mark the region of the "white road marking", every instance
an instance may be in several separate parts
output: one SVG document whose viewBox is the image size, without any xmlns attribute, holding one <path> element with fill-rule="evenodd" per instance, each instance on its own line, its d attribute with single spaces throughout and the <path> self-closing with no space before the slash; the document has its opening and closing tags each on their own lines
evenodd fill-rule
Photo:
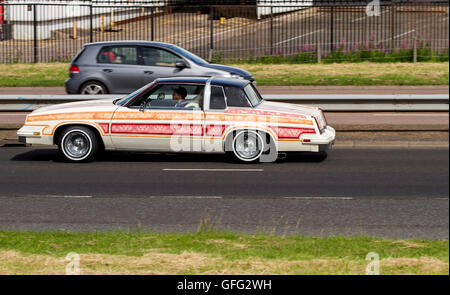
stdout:
<svg viewBox="0 0 450 295">
<path fill-rule="evenodd" d="M 286 199 L 292 199 L 309 200 L 353 200 L 353 198 L 351 197 L 283 197 Z"/>
<path fill-rule="evenodd" d="M 220 172 L 262 172 L 265 170 L 263 169 L 222 169 L 202 168 L 164 168 L 163 171 L 201 171 Z"/>
<path fill-rule="evenodd" d="M 449 117 L 449 116 L 448 112 L 447 114 L 412 114 L 414 113 L 410 114 L 409 113 L 407 114 L 371 114 L 374 116 L 396 116 L 394 117 L 403 116 L 415 116 L 438 117 Z"/>
<path fill-rule="evenodd" d="M 308 33 L 292 38 L 276 43 L 275 45 L 279 45 L 285 43 L 301 38 L 314 34 L 323 30 L 318 30 L 313 32 Z"/>
<path fill-rule="evenodd" d="M 222 199 L 222 197 L 218 196 L 167 196 L 167 198 L 178 199 Z"/>
<path fill-rule="evenodd" d="M 58 198 L 93 198 L 93 196 L 72 196 L 56 195 L 31 195 L 31 197 L 41 197 Z"/>
</svg>

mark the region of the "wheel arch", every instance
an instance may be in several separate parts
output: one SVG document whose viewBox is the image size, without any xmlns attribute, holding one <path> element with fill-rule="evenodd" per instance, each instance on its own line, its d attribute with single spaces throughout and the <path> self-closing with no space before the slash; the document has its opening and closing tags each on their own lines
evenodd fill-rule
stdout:
<svg viewBox="0 0 450 295">
<path fill-rule="evenodd" d="M 101 147 L 104 150 L 105 146 L 101 133 L 100 129 L 96 126 L 92 124 L 88 123 L 78 123 L 68 122 L 66 123 L 61 124 L 55 128 L 53 136 L 53 143 L 57 145 L 62 134 L 64 130 L 70 127 L 79 126 L 85 127 L 90 129 L 95 135 L 96 136 Z"/>
<path fill-rule="evenodd" d="M 93 82 L 100 83 L 105 89 L 108 95 L 110 92 L 109 87 L 105 81 L 101 81 L 103 80 L 96 77 L 92 77 L 87 79 L 81 83 L 78 89 L 78 93 L 81 93 L 82 88 L 88 83 Z"/>
<path fill-rule="evenodd" d="M 245 130 L 254 131 L 265 134 L 265 135 L 269 137 L 272 143 L 276 145 L 275 146 L 278 150 L 278 143 L 272 131 L 271 130 L 258 127 L 236 127 L 229 130 L 224 134 L 223 148 L 225 152 L 230 151 L 232 151 L 232 147 L 233 137 L 234 136 L 240 132 Z"/>
</svg>

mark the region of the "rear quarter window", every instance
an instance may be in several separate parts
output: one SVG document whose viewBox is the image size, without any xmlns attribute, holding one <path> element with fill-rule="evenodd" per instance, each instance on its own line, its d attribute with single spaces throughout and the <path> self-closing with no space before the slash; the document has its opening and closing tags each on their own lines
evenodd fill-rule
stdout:
<svg viewBox="0 0 450 295">
<path fill-rule="evenodd" d="M 210 105 L 210 107 L 208 108 L 215 110 L 222 110 L 226 108 L 226 104 L 223 88 L 219 86 L 211 86 Z"/>
<path fill-rule="evenodd" d="M 83 48 L 73 59 L 71 63 L 73 64 L 77 62 L 86 50 L 86 47 L 83 47 Z"/>
<path fill-rule="evenodd" d="M 129 64 L 134 65 L 138 64 L 137 51 L 137 47 L 133 46 L 108 46 L 102 48 L 99 53 L 96 60 L 100 63 L 123 64 Z"/>
<path fill-rule="evenodd" d="M 239 87 L 227 86 L 225 87 L 224 88 L 228 107 L 250 107 L 250 104 L 243 89 Z"/>
</svg>

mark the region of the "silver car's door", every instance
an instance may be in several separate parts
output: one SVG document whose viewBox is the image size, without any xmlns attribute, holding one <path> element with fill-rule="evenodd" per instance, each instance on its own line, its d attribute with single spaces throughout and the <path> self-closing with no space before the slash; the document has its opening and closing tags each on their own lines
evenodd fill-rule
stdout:
<svg viewBox="0 0 450 295">
<path fill-rule="evenodd" d="M 122 46 L 106 46 L 101 49 L 97 58 L 97 68 L 100 73 L 109 84 L 109 93 L 130 93 L 137 89 L 143 85 L 142 78 L 142 67 L 138 63 L 138 51 L 136 46 Z"/>
<path fill-rule="evenodd" d="M 167 50 L 160 48 L 156 47 L 144 46 L 140 47 L 142 58 L 142 76 L 143 84 L 149 83 L 158 78 L 164 77 L 179 76 L 189 76 L 194 74 L 191 68 L 189 63 L 181 57 Z M 183 63 L 186 66 L 182 66 Z"/>
</svg>

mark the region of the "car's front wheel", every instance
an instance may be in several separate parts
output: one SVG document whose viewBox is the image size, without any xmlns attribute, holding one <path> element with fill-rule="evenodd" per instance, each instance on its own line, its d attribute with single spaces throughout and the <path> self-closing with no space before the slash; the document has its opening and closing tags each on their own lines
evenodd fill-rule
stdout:
<svg viewBox="0 0 450 295">
<path fill-rule="evenodd" d="M 93 160 L 99 148 L 99 143 L 97 138 L 93 131 L 88 128 L 81 126 L 73 126 L 65 129 L 62 133 L 59 139 L 58 145 L 60 153 L 64 156 L 64 158 L 72 162 L 88 162 Z"/>
</svg>

